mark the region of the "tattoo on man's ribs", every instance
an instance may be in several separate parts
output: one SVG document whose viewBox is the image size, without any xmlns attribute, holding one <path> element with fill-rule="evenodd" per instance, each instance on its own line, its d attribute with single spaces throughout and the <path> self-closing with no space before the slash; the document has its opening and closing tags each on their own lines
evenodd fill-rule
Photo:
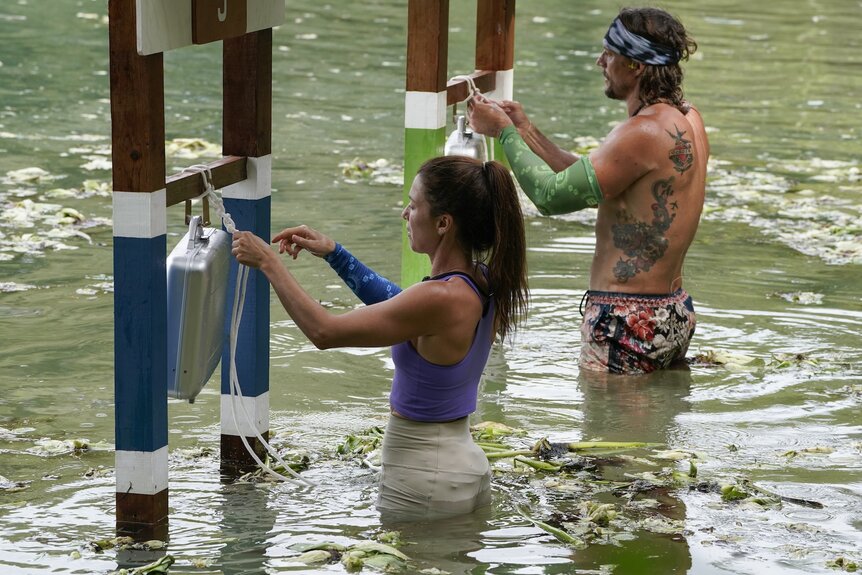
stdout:
<svg viewBox="0 0 862 575">
<path fill-rule="evenodd" d="M 677 202 L 668 200 L 674 191 L 672 187 L 674 176 L 667 179 L 656 181 L 651 192 L 656 202 L 652 204 L 653 220 L 649 223 L 637 220 L 625 210 L 618 211 L 617 218 L 620 223 L 612 225 L 612 233 L 615 247 L 623 251 L 625 258 L 621 257 L 614 269 L 614 275 L 619 282 L 624 283 L 642 271 L 648 271 L 664 255 L 669 243 L 665 235 L 674 219 L 678 208 Z"/>
</svg>

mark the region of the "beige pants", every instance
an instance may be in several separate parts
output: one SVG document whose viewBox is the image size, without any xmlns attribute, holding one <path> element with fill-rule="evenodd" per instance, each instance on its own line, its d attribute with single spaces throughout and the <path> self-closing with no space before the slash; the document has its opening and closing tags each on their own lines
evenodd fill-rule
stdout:
<svg viewBox="0 0 862 575">
<path fill-rule="evenodd" d="M 485 454 L 474 442 L 470 434 L 468 417 L 445 423 L 425 423 L 412 421 L 393 415 L 388 422 L 383 442 L 382 461 L 377 508 L 388 519 L 430 519 L 447 517 L 468 513 L 490 502 L 490 468 Z"/>
</svg>

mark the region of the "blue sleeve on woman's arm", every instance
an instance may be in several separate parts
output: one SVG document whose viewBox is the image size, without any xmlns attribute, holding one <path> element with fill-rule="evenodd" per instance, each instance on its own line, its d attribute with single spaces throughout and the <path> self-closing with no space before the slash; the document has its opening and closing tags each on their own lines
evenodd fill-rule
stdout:
<svg viewBox="0 0 862 575">
<path fill-rule="evenodd" d="M 389 299 L 402 291 L 400 287 L 389 280 L 377 274 L 356 258 L 340 244 L 336 243 L 336 248 L 324 258 L 344 282 L 363 303 L 369 305 Z"/>
</svg>

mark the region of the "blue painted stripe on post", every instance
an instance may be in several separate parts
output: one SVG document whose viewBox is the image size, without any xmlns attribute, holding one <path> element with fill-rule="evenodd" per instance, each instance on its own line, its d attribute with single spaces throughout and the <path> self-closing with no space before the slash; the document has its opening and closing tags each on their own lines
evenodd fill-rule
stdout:
<svg viewBox="0 0 862 575">
<path fill-rule="evenodd" d="M 153 238 L 114 237 L 114 313 L 115 419 L 116 451 L 153 452 L 167 445 L 167 395 L 166 380 L 167 350 L 166 235 L 160 235 Z"/>
<path fill-rule="evenodd" d="M 246 297 L 237 342 L 236 358 L 238 379 L 244 397 L 256 397 L 269 391 L 269 358 L 270 286 L 264 274 L 257 270 L 251 270 L 246 291 Z M 268 242 L 271 238 L 271 196 L 255 200 L 249 200 L 230 198 L 224 198 L 225 209 L 232 217 L 239 231 L 251 231 Z M 225 344 L 222 355 L 222 375 L 221 394 L 230 395 L 229 348 L 230 324 L 238 266 L 236 260 L 232 258 L 230 271 L 225 328 Z"/>
</svg>

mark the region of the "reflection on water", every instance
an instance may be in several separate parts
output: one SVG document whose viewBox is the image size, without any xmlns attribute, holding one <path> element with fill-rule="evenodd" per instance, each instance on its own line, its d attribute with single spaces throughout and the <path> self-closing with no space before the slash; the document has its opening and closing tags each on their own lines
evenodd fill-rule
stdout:
<svg viewBox="0 0 862 575">
<path fill-rule="evenodd" d="M 857 123 L 862 80 L 850 73 L 862 64 L 857 35 L 862 18 L 857 1 L 764 3 L 665 1 L 693 31 L 701 49 L 687 68 L 687 96 L 700 107 L 710 131 L 713 155 L 704 221 L 685 265 L 686 289 L 694 296 L 699 322 L 689 356 L 722 361 L 695 361 L 690 369 L 627 379 L 579 372 L 578 302 L 587 285 L 593 240 L 593 212 L 548 219 L 527 210 L 532 313 L 513 343 L 494 347 L 474 420 L 491 420 L 526 429 L 525 446 L 545 436 L 556 443 L 595 439 L 658 443 L 660 447 L 591 456 L 596 469 L 575 482 L 553 475 L 502 472 L 495 480 L 494 504 L 484 513 L 445 522 L 384 526 L 375 510 L 375 472 L 333 454 L 342 437 L 385 422 L 392 366 L 386 350 L 314 350 L 273 300 L 271 399 L 273 435 L 312 458 L 307 474 L 319 487 L 223 483 L 218 473 L 219 387 L 210 383 L 194 405 L 170 403 L 170 554 L 178 559 L 170 573 L 343 572 L 342 566 L 311 567 L 296 564 L 297 545 L 328 541 L 350 545 L 397 526 L 417 569 L 436 568 L 453 573 L 613 573 L 831 573 L 827 562 L 843 556 L 860 562 L 862 545 L 862 297 L 859 290 L 860 136 Z M 114 536 L 114 487 L 112 451 L 45 452 L 45 440 L 113 442 L 112 271 L 106 4 L 97 0 L 6 3 L 0 7 L 0 505 L 0 573 L 105 573 L 143 557 L 93 551 L 88 542 Z M 390 173 L 378 180 L 343 174 L 343 166 L 383 159 L 397 168 L 403 153 L 404 2 L 325 3 L 291 0 L 286 23 L 274 33 L 273 226 L 304 222 L 328 231 L 379 272 L 397 279 L 401 190 Z M 605 99 L 594 60 L 614 8 L 596 0 L 579 3 L 549 0 L 518 3 L 515 89 L 536 123 L 557 141 L 572 148 L 589 144 L 622 118 L 622 106 Z M 165 55 L 167 136 L 178 148 L 167 164 L 177 169 L 201 160 L 187 157 L 190 137 L 204 151 L 220 138 L 220 47 L 212 44 Z M 523 509 L 539 520 L 576 512 L 586 499 L 610 503 L 639 529 L 581 549 L 561 543 L 520 515 Z M 309 291 L 337 311 L 356 303 L 321 262 L 302 257 L 289 265 Z M 450 2 L 451 74 L 472 69 L 474 3 Z M 779 495 L 821 502 L 824 508 L 723 501 L 712 487 L 745 479 Z M 599 490 L 597 479 L 629 482 L 668 469 L 687 474 L 690 459 L 697 464 L 697 482 L 653 491 Z M 181 209 L 168 214 L 169 245 L 184 232 Z M 654 511 L 667 520 L 657 531 Z M 685 458 L 661 459 L 664 450 Z"/>
</svg>

